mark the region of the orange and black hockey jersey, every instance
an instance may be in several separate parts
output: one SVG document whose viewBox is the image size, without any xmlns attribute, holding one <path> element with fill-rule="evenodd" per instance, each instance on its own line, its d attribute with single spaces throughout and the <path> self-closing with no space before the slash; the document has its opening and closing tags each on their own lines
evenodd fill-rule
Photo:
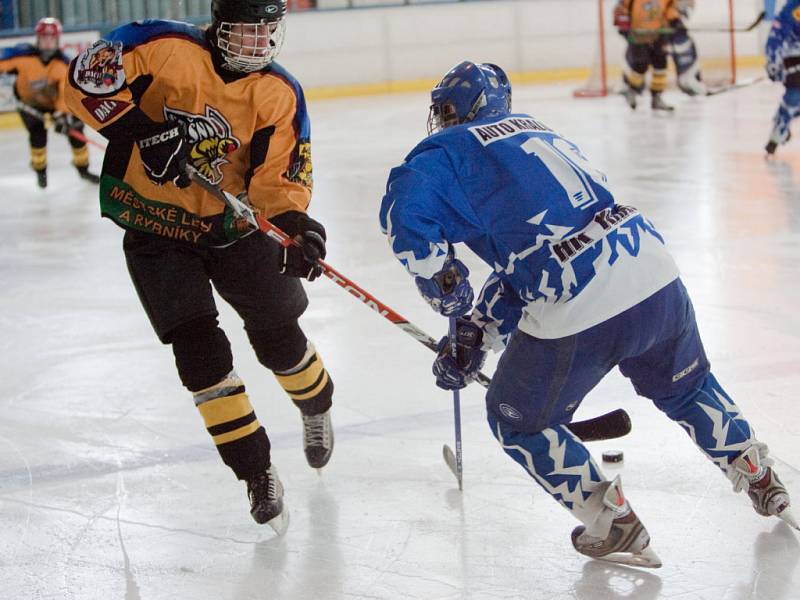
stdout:
<svg viewBox="0 0 800 600">
<path fill-rule="evenodd" d="M 54 56 L 45 62 L 41 59 L 38 49 L 31 44 L 23 43 L 12 47 L 3 49 L 0 53 L 0 73 L 16 74 L 16 80 L 14 88 L 16 97 L 24 103 L 44 111 L 67 111 L 63 98 L 63 93 L 69 61 L 61 51 L 56 52 Z"/>
<path fill-rule="evenodd" d="M 162 122 L 168 119 L 182 120 L 187 125 L 192 165 L 208 180 L 234 195 L 247 192 L 250 203 L 267 218 L 290 210 L 305 211 L 310 201 L 312 185 L 310 130 L 302 88 L 290 74 L 274 62 L 261 72 L 246 74 L 227 74 L 216 68 L 204 30 L 182 22 L 146 21 L 123 26 L 79 55 L 71 64 L 65 94 L 68 107 L 82 120 L 109 138 L 100 189 L 101 213 L 122 226 L 201 245 L 225 245 L 237 239 L 242 233 L 221 202 L 195 184 L 182 190 L 170 183 L 159 187 L 147 177 L 134 141 L 136 121 Z"/>
<path fill-rule="evenodd" d="M 671 21 L 680 18 L 676 1 L 672 0 L 622 0 L 622 8 L 626 14 L 630 15 L 631 21 L 631 30 L 633 35 L 646 35 L 648 31 L 657 34 L 662 33 L 664 29 L 668 28 Z"/>
</svg>

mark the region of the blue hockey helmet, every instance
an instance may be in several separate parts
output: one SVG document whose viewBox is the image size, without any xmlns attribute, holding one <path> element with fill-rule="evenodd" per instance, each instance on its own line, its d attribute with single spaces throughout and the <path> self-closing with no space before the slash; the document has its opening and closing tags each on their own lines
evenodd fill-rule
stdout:
<svg viewBox="0 0 800 600">
<path fill-rule="evenodd" d="M 450 70 L 431 92 L 431 103 L 428 121 L 428 131 L 429 135 L 451 126 L 477 119 L 507 114 L 511 109 L 511 84 L 505 72 L 498 66 L 493 64 L 464 61 Z"/>
</svg>

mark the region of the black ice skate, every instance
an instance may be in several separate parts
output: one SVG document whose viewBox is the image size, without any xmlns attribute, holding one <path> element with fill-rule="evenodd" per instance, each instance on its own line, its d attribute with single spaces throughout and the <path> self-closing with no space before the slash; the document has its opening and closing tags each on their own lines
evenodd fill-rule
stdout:
<svg viewBox="0 0 800 600">
<path fill-rule="evenodd" d="M 37 182 L 39 187 L 43 189 L 47 187 L 47 173 L 46 169 L 39 169 L 35 171 L 37 178 Z"/>
<path fill-rule="evenodd" d="M 663 100 L 661 92 L 652 92 L 651 99 L 651 106 L 652 110 L 666 111 L 668 112 L 674 110 L 673 106 L 669 105 Z"/>
<path fill-rule="evenodd" d="M 87 166 L 76 167 L 78 173 L 81 178 L 94 184 L 98 184 L 100 181 L 100 177 L 97 175 L 89 171 Z"/>
<path fill-rule="evenodd" d="M 331 457 L 334 444 L 334 436 L 332 428 L 329 409 L 322 414 L 308 416 L 303 414 L 303 441 L 304 451 L 308 464 L 313 468 L 319 469 L 325 466 Z"/>
<path fill-rule="evenodd" d="M 251 506 L 251 515 L 258 524 L 266 524 L 273 528 L 278 535 L 283 535 L 288 527 L 289 521 L 289 513 L 283 502 L 283 487 L 273 465 L 266 471 L 256 475 L 247 481 L 247 491 Z"/>
<path fill-rule="evenodd" d="M 592 558 L 637 567 L 658 568 L 662 566 L 661 560 L 651 547 L 649 534 L 622 494 L 621 486 L 617 477 L 613 482 L 606 482 L 592 493 L 586 505 L 594 501 L 600 505 L 601 514 L 595 520 L 597 524 L 605 519 L 612 519 L 609 528 L 607 520 L 605 528 L 606 536 L 594 536 L 587 533 L 587 527 L 583 525 L 574 528 L 571 538 L 573 545 L 578 552 Z"/>
</svg>

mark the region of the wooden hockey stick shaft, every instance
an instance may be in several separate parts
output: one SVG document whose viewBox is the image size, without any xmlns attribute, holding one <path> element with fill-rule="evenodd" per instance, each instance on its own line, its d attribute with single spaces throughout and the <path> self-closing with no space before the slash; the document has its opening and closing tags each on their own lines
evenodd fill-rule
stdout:
<svg viewBox="0 0 800 600">
<path fill-rule="evenodd" d="M 437 341 L 395 311 L 322 260 L 317 261 L 326 276 L 370 308 L 431 350 L 437 351 Z M 299 244 L 280 229 L 258 214 L 247 204 L 204 178 L 190 165 L 187 169 L 192 181 L 225 204 L 233 212 L 235 217 L 246 220 L 250 226 L 260 230 L 284 247 Z M 566 426 L 584 441 L 594 441 L 622 437 L 630 431 L 630 418 L 623 409 L 617 409 L 606 414 L 585 421 L 570 423 Z M 487 388 L 492 381 L 488 376 L 479 373 L 476 381 Z"/>
</svg>

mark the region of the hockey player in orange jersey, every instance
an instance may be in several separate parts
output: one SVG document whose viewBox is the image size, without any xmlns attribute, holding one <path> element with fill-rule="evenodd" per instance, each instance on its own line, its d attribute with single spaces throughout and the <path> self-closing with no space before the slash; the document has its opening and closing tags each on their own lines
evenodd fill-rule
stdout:
<svg viewBox="0 0 800 600">
<path fill-rule="evenodd" d="M 130 275 L 159 340 L 172 347 L 181 382 L 188 388 L 223 461 L 247 487 L 253 519 L 282 531 L 288 523 L 281 482 L 271 461 L 269 438 L 257 419 L 241 379 L 234 370 L 230 344 L 218 323 L 211 285 L 239 313 L 258 360 L 271 371 L 302 413 L 304 450 L 310 467 L 321 468 L 328 462 L 334 446 L 330 415 L 334 385 L 319 356 L 297 322 L 309 303 L 299 278 L 313 280 L 322 273 L 316 260 L 325 256 L 326 229 L 307 214 L 312 188 L 309 121 L 301 85 L 274 60 L 281 47 L 285 25 L 285 0 L 212 0 L 213 23 L 207 30 L 173 21 L 144 21 L 119 28 L 77 57 L 70 66 L 66 96 L 68 106 L 109 140 L 100 187 L 101 213 L 125 229 L 123 246 Z M 200 186 L 191 184 L 185 168 L 188 163 L 207 181 L 238 197 L 246 197 L 255 209 L 302 244 L 284 250 L 260 232 L 239 227 L 230 210 Z"/>
<path fill-rule="evenodd" d="M 28 132 L 31 151 L 31 166 L 36 173 L 39 186 L 44 188 L 47 184 L 47 134 L 46 125 L 42 118 L 51 115 L 57 132 L 67 134 L 70 130 L 81 132 L 84 124 L 68 112 L 62 96 L 69 61 L 60 49 L 61 24 L 57 19 L 48 17 L 40 20 L 35 27 L 36 45 L 25 43 L 0 51 L 0 73 L 16 74 L 15 95 L 20 103 L 19 114 Z M 89 152 L 86 143 L 77 137 L 69 137 L 73 155 L 73 163 L 82 178 L 97 184 L 100 179 L 88 170 Z"/>
<path fill-rule="evenodd" d="M 614 23 L 620 34 L 626 37 L 628 44 L 625 56 L 626 63 L 623 74 L 624 89 L 623 94 L 630 107 L 635 110 L 637 103 L 637 96 L 643 92 L 648 69 L 652 66 L 653 70 L 650 83 L 651 101 L 651 108 L 655 110 L 672 111 L 673 107 L 664 102 L 662 95 L 667 83 L 667 63 L 670 41 L 671 27 L 681 24 L 680 15 L 675 0 L 620 0 L 614 10 Z"/>
</svg>

